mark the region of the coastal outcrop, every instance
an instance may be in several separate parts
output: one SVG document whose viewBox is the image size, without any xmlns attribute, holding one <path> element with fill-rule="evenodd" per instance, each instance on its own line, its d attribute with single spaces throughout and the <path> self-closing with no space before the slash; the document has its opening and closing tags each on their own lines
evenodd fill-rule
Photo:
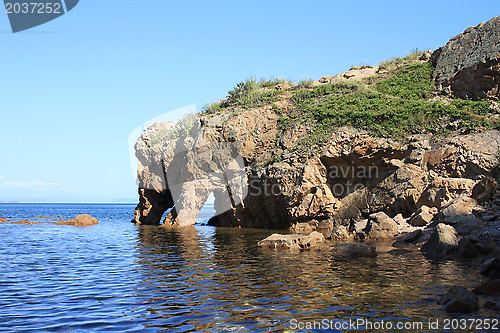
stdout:
<svg viewBox="0 0 500 333">
<path fill-rule="evenodd" d="M 445 89 L 455 97 L 490 98 L 496 100 L 500 100 L 500 17 L 496 17 L 489 21 L 470 28 L 452 39 L 435 53 L 436 68 L 434 72 L 434 76 L 440 89 Z"/>
<path fill-rule="evenodd" d="M 56 222 L 56 225 L 71 225 L 81 227 L 89 226 L 93 225 L 98 224 L 98 219 L 94 218 L 87 214 L 81 214 L 70 220 L 63 220 Z"/>
<path fill-rule="evenodd" d="M 399 246 L 423 246 L 428 253 L 440 255 L 458 251 L 460 239 L 467 235 L 469 242 L 463 241 L 460 251 L 466 258 L 489 242 L 500 240 L 500 193 L 497 181 L 499 174 L 500 132 L 498 128 L 498 74 L 500 19 L 496 19 L 469 29 L 435 52 L 416 53 L 375 66 L 363 66 L 337 76 L 326 76 L 317 81 L 301 82 L 294 84 L 281 80 L 241 82 L 225 99 L 206 108 L 200 113 L 176 122 L 157 123 L 149 127 L 139 138 L 135 147 L 138 160 L 139 203 L 135 210 L 134 223 L 181 227 L 194 225 L 199 212 L 209 197 L 214 196 L 215 215 L 207 222 L 214 226 L 283 229 L 307 235 L 314 231 L 322 232 L 334 241 L 363 240 L 367 242 L 398 239 Z M 294 240 L 279 240 L 285 245 Z M 295 235 L 296 244 L 301 243 Z"/>
</svg>

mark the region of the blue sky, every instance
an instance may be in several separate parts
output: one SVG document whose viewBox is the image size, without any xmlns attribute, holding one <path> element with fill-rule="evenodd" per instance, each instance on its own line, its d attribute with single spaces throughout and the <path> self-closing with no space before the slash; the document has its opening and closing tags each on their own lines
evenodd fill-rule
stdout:
<svg viewBox="0 0 500 333">
<path fill-rule="evenodd" d="M 403 56 L 413 49 L 435 49 L 465 29 L 500 14 L 499 0 L 464 1 L 248 1 L 81 0 L 79 5 L 67 14 L 46 24 L 24 32 L 12 35 L 6 14 L 0 14 L 0 37 L 3 51 L 0 56 L 0 95 L 2 127 L 0 131 L 0 201 L 45 202 L 88 202 L 137 201 L 137 191 L 129 158 L 128 135 L 146 121 L 163 113 L 192 104 L 199 108 L 222 97 L 238 82 L 251 77 L 259 79 L 277 77 L 295 81 L 337 74 L 359 64 L 375 64 L 394 56 Z"/>
</svg>

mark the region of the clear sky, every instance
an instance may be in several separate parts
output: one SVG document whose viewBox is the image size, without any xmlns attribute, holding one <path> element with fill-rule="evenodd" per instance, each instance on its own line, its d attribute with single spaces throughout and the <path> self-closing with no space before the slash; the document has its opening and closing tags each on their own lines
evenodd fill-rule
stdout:
<svg viewBox="0 0 500 333">
<path fill-rule="evenodd" d="M 460 1 L 382 1 L 208 1 L 128 0 L 81 0 L 78 6 L 67 14 L 42 26 L 16 34 L 11 33 L 6 13 L 0 13 L 1 66 L 0 93 L 1 112 L 0 147 L 0 201 L 45 202 L 90 202 L 137 201 L 137 191 L 129 157 L 128 136 L 138 126 L 150 119 L 171 110 L 194 104 L 197 108 L 221 98 L 238 82 L 248 78 L 283 78 L 295 81 L 337 74 L 359 64 L 375 64 L 395 56 L 403 56 L 413 49 L 436 49 L 465 29 L 500 14 L 500 0 Z"/>
</svg>

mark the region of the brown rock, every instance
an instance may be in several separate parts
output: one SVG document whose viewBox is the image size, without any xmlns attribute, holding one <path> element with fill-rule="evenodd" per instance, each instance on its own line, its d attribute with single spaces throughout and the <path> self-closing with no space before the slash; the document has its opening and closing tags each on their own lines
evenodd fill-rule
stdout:
<svg viewBox="0 0 500 333">
<path fill-rule="evenodd" d="M 310 234 L 306 236 L 297 234 L 286 235 L 278 234 L 274 234 L 270 236 L 265 239 L 258 242 L 258 246 L 266 248 L 270 248 L 295 249 L 304 250 L 313 247 L 318 243 L 323 242 L 325 239 L 321 233 L 315 231 Z"/>
<path fill-rule="evenodd" d="M 301 183 L 296 195 L 290 204 L 291 206 L 290 213 L 294 219 L 304 219 L 312 216 L 316 218 L 329 218 L 335 211 L 338 200 L 332 193 L 329 186 L 328 187 L 327 171 L 325 166 L 320 159 L 313 159 L 308 162 L 303 171 L 301 178 Z"/>
<path fill-rule="evenodd" d="M 79 215 L 75 218 L 71 220 L 65 220 L 59 221 L 55 224 L 60 225 L 70 225 L 82 227 L 87 226 L 98 224 L 98 219 L 94 218 L 87 214 L 82 214 L 80 215 Z"/>
<path fill-rule="evenodd" d="M 458 237 L 456 230 L 452 226 L 441 223 L 436 226 L 429 240 L 422 246 L 421 251 L 433 256 L 440 256 L 445 255 L 456 249 L 458 245 Z"/>
<path fill-rule="evenodd" d="M 373 210 L 382 210 L 387 213 L 393 215 L 401 213 L 405 215 L 411 215 L 416 209 L 416 205 L 428 184 L 428 174 L 418 167 L 414 165 L 409 165 L 405 164 L 381 181 L 373 190 L 373 200 L 371 204 Z"/>
<path fill-rule="evenodd" d="M 431 181 L 426 187 L 419 200 L 419 204 L 435 207 L 441 207 L 448 202 L 462 195 L 470 195 L 474 186 L 475 186 L 476 182 L 470 179 L 458 178 L 449 178 L 438 176 L 437 177 L 431 176 Z"/>
<path fill-rule="evenodd" d="M 438 211 L 435 207 L 431 208 L 428 207 L 424 205 L 412 215 L 408 221 L 408 223 L 414 226 L 425 226 L 430 223 Z"/>
<path fill-rule="evenodd" d="M 473 210 L 477 205 L 476 200 L 466 196 L 461 196 L 451 201 L 441 209 L 439 217 L 441 221 L 448 223 L 456 223 L 458 217 L 472 214 Z"/>
<path fill-rule="evenodd" d="M 493 196 L 496 192 L 497 185 L 497 181 L 491 177 L 485 175 L 474 187 L 472 191 L 472 197 L 479 203 L 483 203 L 492 199 Z"/>
<path fill-rule="evenodd" d="M 399 233 L 398 226 L 394 220 L 388 216 L 383 212 L 378 212 L 370 215 L 370 219 L 368 224 L 364 231 L 368 239 L 373 240 L 388 240 L 392 238 Z"/>
<path fill-rule="evenodd" d="M 297 222 L 299 223 L 295 223 L 290 227 L 290 231 L 294 233 L 303 234 L 309 234 L 315 230 L 311 224 L 307 222 Z"/>
<path fill-rule="evenodd" d="M 432 150 L 426 153 L 423 161 L 425 169 L 436 172 L 439 176 L 444 177 L 460 179 L 475 179 L 479 175 L 493 175 L 498 164 L 496 155 L 500 148 L 499 132 L 496 130 L 492 130 L 482 132 L 445 138 Z M 465 195 L 470 195 L 464 192 Z"/>
<path fill-rule="evenodd" d="M 393 219 L 396 223 L 397 224 L 401 226 L 406 224 L 407 223 L 402 214 L 400 213 L 396 215 Z"/>
<path fill-rule="evenodd" d="M 350 236 L 346 227 L 344 226 L 336 226 L 327 234 L 326 238 L 331 240 L 345 242 L 349 241 L 350 237 Z"/>
<path fill-rule="evenodd" d="M 0 218 L 0 223 L 4 223 L 8 221 L 8 220 L 4 218 Z"/>
<path fill-rule="evenodd" d="M 18 221 L 14 221 L 10 223 L 12 224 L 29 225 L 36 225 L 41 223 L 37 222 L 34 222 L 26 220 L 22 220 Z"/>
<path fill-rule="evenodd" d="M 404 235 L 403 240 L 406 243 L 414 243 L 419 240 L 423 233 L 421 229 L 418 229 L 406 235 Z"/>
</svg>

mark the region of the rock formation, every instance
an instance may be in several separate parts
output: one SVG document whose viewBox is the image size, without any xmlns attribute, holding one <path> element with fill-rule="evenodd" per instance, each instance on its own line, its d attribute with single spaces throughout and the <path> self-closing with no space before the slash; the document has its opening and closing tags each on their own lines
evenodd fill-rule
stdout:
<svg viewBox="0 0 500 333">
<path fill-rule="evenodd" d="M 436 230 L 431 240 L 441 243 L 447 224 L 453 224 L 459 234 L 463 231 L 475 239 L 500 237 L 499 233 L 484 235 L 473 230 L 479 218 L 488 230 L 498 229 L 500 202 L 496 202 L 500 138 L 493 115 L 499 97 L 498 74 L 500 18 L 495 18 L 489 22 L 469 29 L 432 54 L 402 61 L 403 72 L 375 67 L 350 70 L 351 75 L 325 77 L 318 81 L 293 85 L 286 82 L 266 84 L 255 87 L 255 82 L 241 83 L 222 101 L 203 113 L 177 122 L 157 123 L 148 128 L 138 140 L 135 147 L 139 165 L 138 173 L 140 201 L 135 211 L 134 223 L 179 227 L 193 225 L 200 210 L 209 196 L 213 193 L 216 215 L 208 222 L 215 226 L 283 229 L 288 228 L 306 233 L 316 230 L 330 233 L 331 238 L 346 239 L 353 235 L 366 240 L 389 239 L 402 232 L 413 233 L 404 243 L 412 243 L 431 234 L 418 229 Z M 440 89 L 449 88 L 451 99 L 442 98 L 437 89 L 407 98 L 417 110 L 422 104 L 437 111 L 440 118 L 423 127 L 417 122 L 404 137 L 393 136 L 378 123 L 401 115 L 384 113 L 370 116 L 371 109 L 356 117 L 344 110 L 336 110 L 323 96 L 344 96 L 358 91 L 361 97 L 342 101 L 344 109 L 368 95 L 367 101 L 379 98 L 390 100 L 395 105 L 404 99 L 399 92 L 381 90 L 387 77 L 419 68 L 428 68 L 432 62 L 434 77 Z M 340 118 L 341 126 L 331 125 L 333 110 L 353 119 L 349 122 Z M 467 96 L 490 99 L 479 104 L 459 99 Z M 359 125 L 371 117 L 377 117 L 370 127 Z M 424 123 L 431 111 L 424 109 L 425 115 L 416 119 Z M 342 226 L 352 234 L 347 236 L 336 226 Z M 303 113 L 298 117 L 291 117 L 299 108 Z M 470 127 L 479 120 L 485 125 Z M 370 129 L 380 129 L 378 136 Z"/>
<path fill-rule="evenodd" d="M 489 98 L 496 100 L 500 100 L 500 16 L 494 18 L 486 23 L 482 23 L 477 26 L 468 29 L 459 35 L 453 38 L 443 47 L 436 52 L 436 68 L 434 72 L 434 76 L 440 88 L 447 89 L 456 97 Z"/>
</svg>

